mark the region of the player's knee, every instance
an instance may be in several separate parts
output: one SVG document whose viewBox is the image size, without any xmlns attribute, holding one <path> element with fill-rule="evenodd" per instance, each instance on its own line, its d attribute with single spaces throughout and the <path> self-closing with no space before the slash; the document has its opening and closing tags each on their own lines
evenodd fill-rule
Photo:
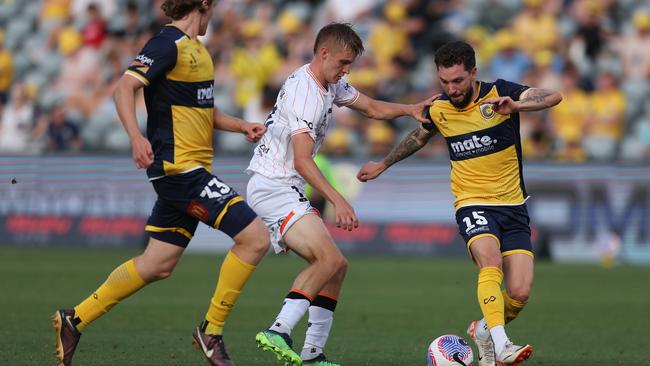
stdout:
<svg viewBox="0 0 650 366">
<path fill-rule="evenodd" d="M 234 238 L 235 244 L 245 246 L 249 251 L 264 255 L 269 250 L 270 243 L 268 231 L 264 223 L 257 217 L 253 222 Z"/>
<path fill-rule="evenodd" d="M 162 280 L 167 278 L 170 277 L 173 271 L 174 267 L 161 264 L 162 265 L 153 266 L 155 267 L 151 268 L 148 275 L 149 279 L 150 280 L 146 282 L 152 282 Z"/>
<path fill-rule="evenodd" d="M 530 290 L 531 290 L 530 286 L 521 285 L 519 286 L 515 286 L 509 289 L 508 290 L 508 296 L 517 301 L 522 303 L 526 303 L 528 301 L 530 294 Z"/>
<path fill-rule="evenodd" d="M 323 264 L 325 268 L 329 269 L 332 278 L 337 278 L 342 280 L 347 272 L 348 265 L 347 261 L 343 255 L 339 253 L 327 257 Z"/>
<path fill-rule="evenodd" d="M 345 277 L 347 273 L 348 267 L 348 263 L 345 257 L 341 256 L 340 257 L 337 261 L 335 267 L 335 271 L 333 275 L 332 279 L 338 282 L 342 282 Z"/>
<path fill-rule="evenodd" d="M 503 261 L 501 256 L 499 255 L 484 255 L 477 258 L 477 262 L 480 268 L 492 267 L 496 267 L 497 268 L 502 269 L 502 265 Z"/>
</svg>

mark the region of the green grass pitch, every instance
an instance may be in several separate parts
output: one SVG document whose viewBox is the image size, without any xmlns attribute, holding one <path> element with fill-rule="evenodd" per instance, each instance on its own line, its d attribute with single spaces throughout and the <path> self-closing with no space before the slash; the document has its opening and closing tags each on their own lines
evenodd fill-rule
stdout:
<svg viewBox="0 0 650 366">
<path fill-rule="evenodd" d="M 429 342 L 439 335 L 452 332 L 466 337 L 464 331 L 469 321 L 479 317 L 479 308 L 475 298 L 476 271 L 469 259 L 374 257 L 352 257 L 347 280 L 336 313 L 334 327 L 326 350 L 329 357 L 347 366 L 364 365 L 426 365 L 424 354 Z M 650 365 L 650 267 L 622 266 L 607 270 L 595 265 L 569 265 L 537 263 L 532 300 L 519 318 L 506 328 L 515 342 L 532 344 L 535 351 L 527 365 Z M 186 254 L 170 278 L 150 286 L 123 302 L 85 331 L 75 356 L 75 365 L 205 365 L 202 355 L 191 346 L 191 330 L 202 318 L 213 290 L 221 261 L 220 256 Z M 53 333 L 49 318 L 57 307 L 71 307 L 91 293 L 116 265 L 137 253 L 123 250 L 22 249 L 0 247 L 0 365 L 53 365 Z M 267 256 L 245 289 L 226 326 L 225 340 L 230 354 L 239 366 L 279 365 L 270 355 L 255 348 L 254 335 L 273 320 L 294 276 L 305 264 L 293 256 Z M 305 329 L 305 320 L 293 333 L 295 344 L 301 348 Z"/>
</svg>

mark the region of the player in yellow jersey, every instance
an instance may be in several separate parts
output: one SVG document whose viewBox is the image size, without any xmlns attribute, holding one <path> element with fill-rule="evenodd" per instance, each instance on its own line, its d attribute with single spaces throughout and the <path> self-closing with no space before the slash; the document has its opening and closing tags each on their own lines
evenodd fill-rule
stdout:
<svg viewBox="0 0 650 366">
<path fill-rule="evenodd" d="M 479 366 L 517 365 L 532 355 L 531 345 L 516 346 L 506 336 L 504 325 L 518 316 L 528 300 L 533 278 L 533 258 L 528 215 L 525 202 L 528 197 L 523 183 L 521 144 L 519 132 L 519 111 L 540 111 L 558 104 L 562 98 L 558 92 L 528 87 L 500 79 L 490 83 L 476 80 L 475 53 L 471 46 L 463 42 L 450 42 L 436 51 L 435 58 L 439 79 L 445 93 L 425 111 L 431 122 L 417 127 L 381 162 L 369 162 L 362 167 L 356 178 L 363 182 L 374 179 L 395 163 L 409 156 L 424 146 L 430 138 L 439 133 L 446 139 L 451 161 L 451 190 L 455 197 L 456 218 L 460 233 L 466 242 L 470 255 L 479 268 L 477 295 L 484 318 L 471 323 L 468 332 L 477 345 L 479 352 Z M 502 292 L 500 287 L 505 275 L 506 289 Z"/>
<path fill-rule="evenodd" d="M 269 239 L 266 227 L 239 194 L 212 174 L 213 147 L 213 129 L 243 133 L 250 142 L 257 142 L 267 129 L 261 124 L 249 123 L 225 114 L 213 106 L 214 70 L 212 60 L 205 47 L 197 40 L 197 36 L 205 34 L 214 9 L 215 0 L 165 0 L 161 8 L 174 21 L 150 39 L 120 80 L 114 94 L 117 111 L 131 141 L 135 166 L 147 169 L 147 174 L 158 196 L 145 229 L 151 235 L 144 253 L 118 266 L 98 289 L 72 309 L 56 310 L 53 319 L 56 335 L 56 354 L 60 366 L 71 366 L 76 346 L 85 327 L 108 311 L 115 305 L 151 282 L 166 278 L 170 275 L 192 237 L 200 221 L 229 235 L 235 242 L 222 264 L 218 281 L 204 320 L 193 332 L 193 340 L 212 366 L 234 366 L 226 351 L 222 336 L 224 322 L 258 263 L 268 251 Z M 148 114 L 146 139 L 139 131 L 134 108 L 136 91 L 143 86 Z"/>
</svg>

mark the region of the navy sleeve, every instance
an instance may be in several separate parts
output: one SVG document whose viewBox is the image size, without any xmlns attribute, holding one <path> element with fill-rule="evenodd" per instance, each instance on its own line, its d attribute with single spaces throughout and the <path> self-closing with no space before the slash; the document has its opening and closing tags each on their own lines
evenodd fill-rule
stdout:
<svg viewBox="0 0 650 366">
<path fill-rule="evenodd" d="M 427 106 L 423 109 L 422 114 L 422 116 L 428 120 L 430 122 L 424 123 L 422 123 L 423 128 L 427 130 L 428 131 L 435 129 L 435 125 L 430 113 L 431 106 Z"/>
<path fill-rule="evenodd" d="M 495 85 L 497 89 L 499 96 L 509 96 L 512 100 L 517 101 L 523 92 L 530 87 L 523 85 L 501 79 L 495 80 Z"/>
<path fill-rule="evenodd" d="M 162 77 L 175 66 L 177 59 L 177 48 L 175 42 L 163 37 L 157 36 L 150 39 L 129 67 L 127 73 L 139 79 L 146 85 Z"/>
</svg>

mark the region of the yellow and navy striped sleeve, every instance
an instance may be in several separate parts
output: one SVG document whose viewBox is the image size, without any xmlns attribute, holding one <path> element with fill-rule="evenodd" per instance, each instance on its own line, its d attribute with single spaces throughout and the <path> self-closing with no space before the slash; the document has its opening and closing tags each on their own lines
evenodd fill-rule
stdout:
<svg viewBox="0 0 650 366">
<path fill-rule="evenodd" d="M 167 73 L 175 67 L 177 60 L 177 47 L 174 41 L 160 34 L 150 39 L 128 68 L 126 74 L 134 77 L 147 86 L 161 78 L 164 78 Z"/>
<path fill-rule="evenodd" d="M 499 79 L 494 82 L 497 92 L 499 96 L 509 96 L 513 101 L 518 101 L 520 97 L 525 91 L 529 89 L 529 86 L 522 85 L 512 82 L 501 79 Z"/>
</svg>

